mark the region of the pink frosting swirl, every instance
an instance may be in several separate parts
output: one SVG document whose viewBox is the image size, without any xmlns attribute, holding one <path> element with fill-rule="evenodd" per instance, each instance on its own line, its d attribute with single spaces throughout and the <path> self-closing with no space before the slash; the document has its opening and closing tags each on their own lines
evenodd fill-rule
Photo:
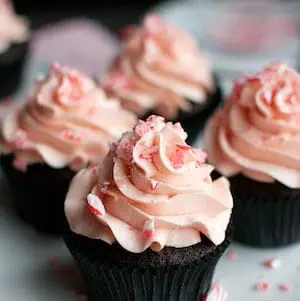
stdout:
<svg viewBox="0 0 300 301">
<path fill-rule="evenodd" d="M 255 76 L 247 76 L 237 81 L 231 94 L 225 106 L 217 111 L 208 123 L 205 132 L 205 140 L 209 154 L 209 160 L 223 175 L 230 176 L 241 173 L 260 182 L 272 182 L 276 180 L 291 188 L 300 188 L 300 157 L 298 149 L 300 145 L 300 75 L 284 64 L 280 63 L 271 65 Z"/>
<path fill-rule="evenodd" d="M 233 204 L 228 182 L 225 177 L 213 182 L 210 176 L 213 167 L 205 163 L 206 154 L 200 150 L 194 149 L 185 143 L 186 134 L 179 124 L 166 123 L 162 117 L 152 116 L 145 121 L 139 121 L 132 132 L 128 132 L 110 152 L 101 166 L 95 169 L 84 169 L 74 178 L 65 202 L 65 212 L 71 228 L 74 232 L 91 238 L 103 240 L 110 244 L 117 242 L 128 251 L 139 254 L 148 248 L 158 252 L 167 245 L 178 248 L 190 246 L 199 243 L 202 235 L 206 235 L 214 244 L 218 245 L 224 241 L 226 231 L 231 214 Z"/>
<path fill-rule="evenodd" d="M 0 0 L 0 54 L 8 49 L 12 43 L 19 43 L 23 42 L 27 40 L 29 36 L 29 24 L 27 19 L 21 16 L 17 16 L 14 11 L 11 1 L 7 0 Z"/>
<path fill-rule="evenodd" d="M 140 27 L 132 27 L 128 32 L 128 36 L 123 46 L 121 53 L 113 65 L 111 71 L 103 81 L 103 85 L 111 93 L 119 98 L 124 106 L 142 116 L 149 111 L 153 111 L 169 119 L 174 119 L 177 115 L 179 110 L 190 110 L 190 105 L 187 99 L 196 103 L 204 103 L 208 92 L 214 90 L 214 86 L 212 74 L 209 62 L 202 52 L 201 53 L 196 44 L 187 34 L 179 29 L 164 22 L 156 16 L 148 15 Z"/>
<path fill-rule="evenodd" d="M 54 168 L 60 168 L 68 166 L 76 170 L 84 166 L 89 162 L 99 163 L 108 152 L 110 144 L 120 138 L 125 131 L 132 129 L 136 121 L 134 115 L 122 109 L 117 101 L 107 99 L 103 91 L 96 86 L 93 80 L 76 70 L 61 66 L 57 64 L 53 64 L 48 75 L 37 81 L 29 97 L 28 102 L 14 110 L 2 121 L 1 143 L 6 152 L 15 154 L 16 162 L 27 164 L 43 162 Z"/>
</svg>

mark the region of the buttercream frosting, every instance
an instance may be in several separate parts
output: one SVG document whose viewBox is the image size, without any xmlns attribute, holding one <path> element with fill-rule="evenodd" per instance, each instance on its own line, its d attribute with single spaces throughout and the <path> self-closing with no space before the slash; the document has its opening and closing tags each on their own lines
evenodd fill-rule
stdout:
<svg viewBox="0 0 300 301">
<path fill-rule="evenodd" d="M 232 92 L 223 108 L 218 109 L 208 123 L 205 132 L 205 141 L 209 155 L 209 160 L 223 175 L 232 176 L 241 173 L 250 178 L 262 182 L 271 182 L 278 181 L 291 188 L 300 188 L 300 155 L 299 151 L 300 143 L 300 75 L 283 63 L 276 63 L 267 67 L 261 72 L 253 76 L 245 76 L 235 82 Z"/>
<path fill-rule="evenodd" d="M 72 231 L 79 234 L 90 238 L 102 240 L 110 244 L 117 242 L 125 249 L 134 253 L 139 253 L 149 248 L 155 251 L 159 251 L 168 246 L 179 248 L 191 246 L 200 242 L 203 235 L 207 237 L 217 246 L 225 240 L 225 234 L 231 214 L 233 203 L 228 181 L 223 177 L 213 182 L 210 176 L 213 167 L 205 163 L 206 154 L 202 150 L 193 148 L 186 144 L 185 140 L 187 136 L 179 124 L 166 123 L 162 117 L 151 116 L 145 121 L 139 121 L 133 131 L 126 133 L 117 144 L 115 144 L 101 165 L 93 168 L 84 169 L 78 173 L 72 182 L 65 203 L 65 213 Z"/>
<path fill-rule="evenodd" d="M 24 17 L 16 15 L 13 8 L 11 1 L 7 0 L 0 0 L 0 54 L 8 49 L 12 43 L 19 43 L 23 42 L 27 40 L 29 36 L 29 24 L 28 20 Z"/>
<path fill-rule="evenodd" d="M 136 124 L 136 119 L 133 114 L 122 109 L 119 102 L 107 98 L 104 92 L 96 86 L 93 80 L 76 70 L 53 63 L 49 72 L 44 78 L 38 79 L 32 90 L 26 103 L 12 110 L 2 121 L 1 134 L 1 143 L 5 153 L 14 153 L 16 166 L 26 165 L 34 163 L 43 162 L 54 168 L 62 168 L 68 166 L 72 169 L 77 170 L 85 166 L 89 162 L 99 163 L 108 152 L 110 144 L 119 139 L 124 132 L 131 129 Z"/>
<path fill-rule="evenodd" d="M 172 25 L 165 22 L 155 15 L 147 15 L 140 27 L 131 27 L 130 30 L 126 30 L 127 34 L 120 54 L 113 64 L 111 69 L 107 76 L 103 78 L 102 83 L 109 92 L 117 96 L 125 107 L 136 112 L 139 116 L 143 116 L 147 112 L 152 111 L 169 119 L 174 119 L 180 110 L 187 111 L 191 110 L 191 105 L 187 100 L 196 103 L 204 103 L 207 97 L 207 93 L 214 90 L 214 83 L 210 63 L 206 56 L 200 51 L 196 44 L 188 34 Z"/>
</svg>

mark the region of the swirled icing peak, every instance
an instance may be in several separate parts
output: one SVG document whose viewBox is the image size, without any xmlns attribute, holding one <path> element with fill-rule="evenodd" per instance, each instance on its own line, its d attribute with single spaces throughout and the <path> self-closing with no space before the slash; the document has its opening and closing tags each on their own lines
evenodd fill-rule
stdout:
<svg viewBox="0 0 300 301">
<path fill-rule="evenodd" d="M 278 181 L 291 188 L 300 188 L 300 157 L 299 153 L 300 141 L 300 75 L 283 63 L 277 63 L 269 66 L 256 75 L 243 77 L 235 82 L 232 92 L 224 107 L 218 110 L 208 123 L 205 132 L 205 139 L 209 156 L 209 160 L 223 174 L 229 176 L 241 173 L 257 181 L 268 182 Z"/>
<path fill-rule="evenodd" d="M 109 145 L 121 137 L 123 133 L 134 126 L 136 119 L 132 114 L 122 109 L 117 101 L 107 99 L 105 93 L 94 84 L 93 80 L 76 70 L 56 64 L 52 64 L 49 73 L 44 77 L 38 80 L 30 93 L 28 102 L 14 110 L 2 121 L 1 143 L 7 153 L 14 153 L 16 162 L 22 162 L 26 165 L 31 163 L 44 162 L 54 168 L 70 167 L 77 170 L 83 167 L 89 162 L 100 162 L 109 150 Z"/>
<path fill-rule="evenodd" d="M 8 49 L 12 43 L 19 43 L 23 42 L 27 40 L 29 36 L 29 25 L 27 19 L 23 17 L 16 15 L 13 8 L 12 4 L 10 0 L 0 0 L 0 54 Z"/>
<path fill-rule="evenodd" d="M 228 182 L 225 177 L 213 182 L 210 176 L 213 167 L 205 163 L 206 155 L 202 150 L 192 148 L 185 143 L 186 134 L 179 124 L 166 123 L 162 117 L 152 116 L 145 121 L 139 121 L 133 131 L 126 133 L 118 143 L 114 145 L 101 166 L 91 169 L 86 169 L 79 172 L 72 182 L 65 204 L 65 212 L 71 228 L 76 233 L 95 239 L 100 239 L 110 244 L 116 242 L 130 252 L 139 253 L 149 248 L 158 252 L 166 246 L 179 248 L 191 246 L 200 242 L 202 235 L 207 236 L 213 243 L 217 245 L 223 242 L 230 217 L 233 204 Z"/>
<path fill-rule="evenodd" d="M 201 53 L 196 44 L 188 34 L 170 24 L 165 23 L 162 19 L 154 15 L 147 15 L 140 27 L 131 27 L 126 30 L 127 35 L 121 53 L 114 63 L 110 71 L 103 81 L 104 87 L 112 94 L 117 96 L 121 101 L 124 106 L 142 116 L 149 111 L 153 111 L 167 118 L 171 119 L 175 118 L 180 110 L 189 111 L 191 106 L 187 99 L 195 103 L 203 103 L 207 97 L 207 93 L 214 90 L 214 86 L 211 69 L 208 59 Z"/>
</svg>

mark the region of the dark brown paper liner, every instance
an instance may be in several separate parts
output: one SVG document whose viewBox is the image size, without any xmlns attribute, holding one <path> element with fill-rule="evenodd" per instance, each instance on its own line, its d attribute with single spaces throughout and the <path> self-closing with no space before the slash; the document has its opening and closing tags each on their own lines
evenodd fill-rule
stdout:
<svg viewBox="0 0 300 301">
<path fill-rule="evenodd" d="M 80 270 L 87 284 L 91 301 L 197 301 L 201 301 L 210 289 L 213 276 L 216 265 L 222 255 L 229 244 L 229 238 L 224 241 L 220 246 L 214 248 L 208 253 L 204 255 L 199 255 L 187 264 L 179 263 L 172 265 L 151 266 L 147 267 L 147 263 L 135 262 L 118 264 L 117 262 L 109 263 L 104 259 L 103 252 L 94 249 L 90 247 L 89 239 L 73 233 L 69 233 L 64 236 L 66 244 L 75 259 Z M 86 238 L 87 244 L 83 243 Z M 195 248 L 193 246 L 186 249 Z"/>
<path fill-rule="evenodd" d="M 16 92 L 19 87 L 21 80 L 25 63 L 28 55 L 29 43 L 25 42 L 26 43 L 15 44 L 10 47 L 5 53 L 0 54 L 0 99 L 10 95 Z"/>
<path fill-rule="evenodd" d="M 235 203 L 233 214 L 234 236 L 235 240 L 245 244 L 261 247 L 278 247 L 292 244 L 300 241 L 300 189 L 291 189 L 279 183 L 263 183 L 252 180 L 240 175 L 230 178 L 231 185 L 231 189 Z"/>
<path fill-rule="evenodd" d="M 15 169 L 12 165 L 13 155 L 1 156 L 1 165 L 4 173 L 8 181 L 11 186 L 14 197 L 14 204 L 17 211 L 18 215 L 28 223 L 35 227 L 39 231 L 54 234 L 64 233 L 68 228 L 64 212 L 64 203 L 66 194 L 68 190 L 69 184 L 74 174 L 72 171 L 66 168 L 56 170 L 46 165 L 39 164 L 35 164 L 28 167 L 26 172 L 22 172 Z"/>
</svg>

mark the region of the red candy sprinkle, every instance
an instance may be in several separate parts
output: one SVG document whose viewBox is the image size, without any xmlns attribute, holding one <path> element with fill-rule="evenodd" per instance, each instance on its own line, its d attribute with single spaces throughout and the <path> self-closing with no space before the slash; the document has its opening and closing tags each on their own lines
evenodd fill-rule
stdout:
<svg viewBox="0 0 300 301">
<path fill-rule="evenodd" d="M 174 154 L 171 156 L 170 160 L 172 164 L 172 166 L 176 169 L 182 167 L 182 166 L 184 162 L 185 151 L 181 150 L 176 150 Z"/>
<path fill-rule="evenodd" d="M 272 258 L 268 258 L 266 259 L 265 259 L 263 263 L 264 267 L 271 269 L 276 269 L 280 267 L 281 263 L 281 261 L 277 259 Z"/>
<path fill-rule="evenodd" d="M 19 148 L 23 146 L 27 139 L 27 133 L 23 130 L 18 130 L 16 133 L 14 140 L 9 143 L 8 142 L 9 147 L 14 148 Z"/>
<path fill-rule="evenodd" d="M 93 194 L 90 194 L 87 196 L 88 208 L 90 212 L 91 213 L 95 215 L 105 215 L 105 208 L 103 204 L 103 203 L 99 197 Z"/>
<path fill-rule="evenodd" d="M 88 205 L 88 208 L 90 212 L 91 213 L 95 215 L 100 215 L 100 211 L 94 207 L 90 205 Z"/>
<path fill-rule="evenodd" d="M 155 236 L 155 231 L 154 220 L 152 219 L 153 220 L 146 221 L 143 228 L 143 234 L 145 238 L 149 239 L 153 238 L 154 234 Z"/>
<path fill-rule="evenodd" d="M 283 283 L 279 285 L 279 290 L 286 293 L 290 291 L 290 287 L 288 283 Z"/>
<path fill-rule="evenodd" d="M 68 129 L 66 130 L 64 130 L 63 133 L 64 138 L 68 139 L 69 140 L 75 142 L 80 142 L 81 140 L 81 135 L 79 131 L 78 130 L 74 130 Z"/>
<path fill-rule="evenodd" d="M 151 130 L 151 128 L 146 122 L 139 120 L 137 125 L 135 126 L 134 130 L 136 134 L 140 137 L 141 137 Z"/>
<path fill-rule="evenodd" d="M 156 146 L 152 146 L 152 147 L 146 150 L 142 153 L 140 154 L 140 158 L 151 162 L 153 161 L 153 155 L 157 153 L 158 151 L 158 147 Z"/>
<path fill-rule="evenodd" d="M 206 157 L 207 159 L 207 154 L 205 152 L 200 149 L 195 149 L 194 147 L 193 151 L 196 156 L 197 160 L 198 163 L 201 164 L 205 163 Z"/>
<path fill-rule="evenodd" d="M 156 191 L 158 187 L 158 182 L 155 181 L 151 181 L 151 189 L 152 191 Z"/>
<path fill-rule="evenodd" d="M 266 281 L 262 281 L 258 283 L 255 286 L 255 290 L 259 292 L 264 292 L 268 290 L 269 289 L 269 285 Z"/>
<path fill-rule="evenodd" d="M 236 259 L 237 257 L 237 252 L 233 250 L 229 250 L 226 254 L 225 256 L 228 261 L 232 261 Z"/>
</svg>

